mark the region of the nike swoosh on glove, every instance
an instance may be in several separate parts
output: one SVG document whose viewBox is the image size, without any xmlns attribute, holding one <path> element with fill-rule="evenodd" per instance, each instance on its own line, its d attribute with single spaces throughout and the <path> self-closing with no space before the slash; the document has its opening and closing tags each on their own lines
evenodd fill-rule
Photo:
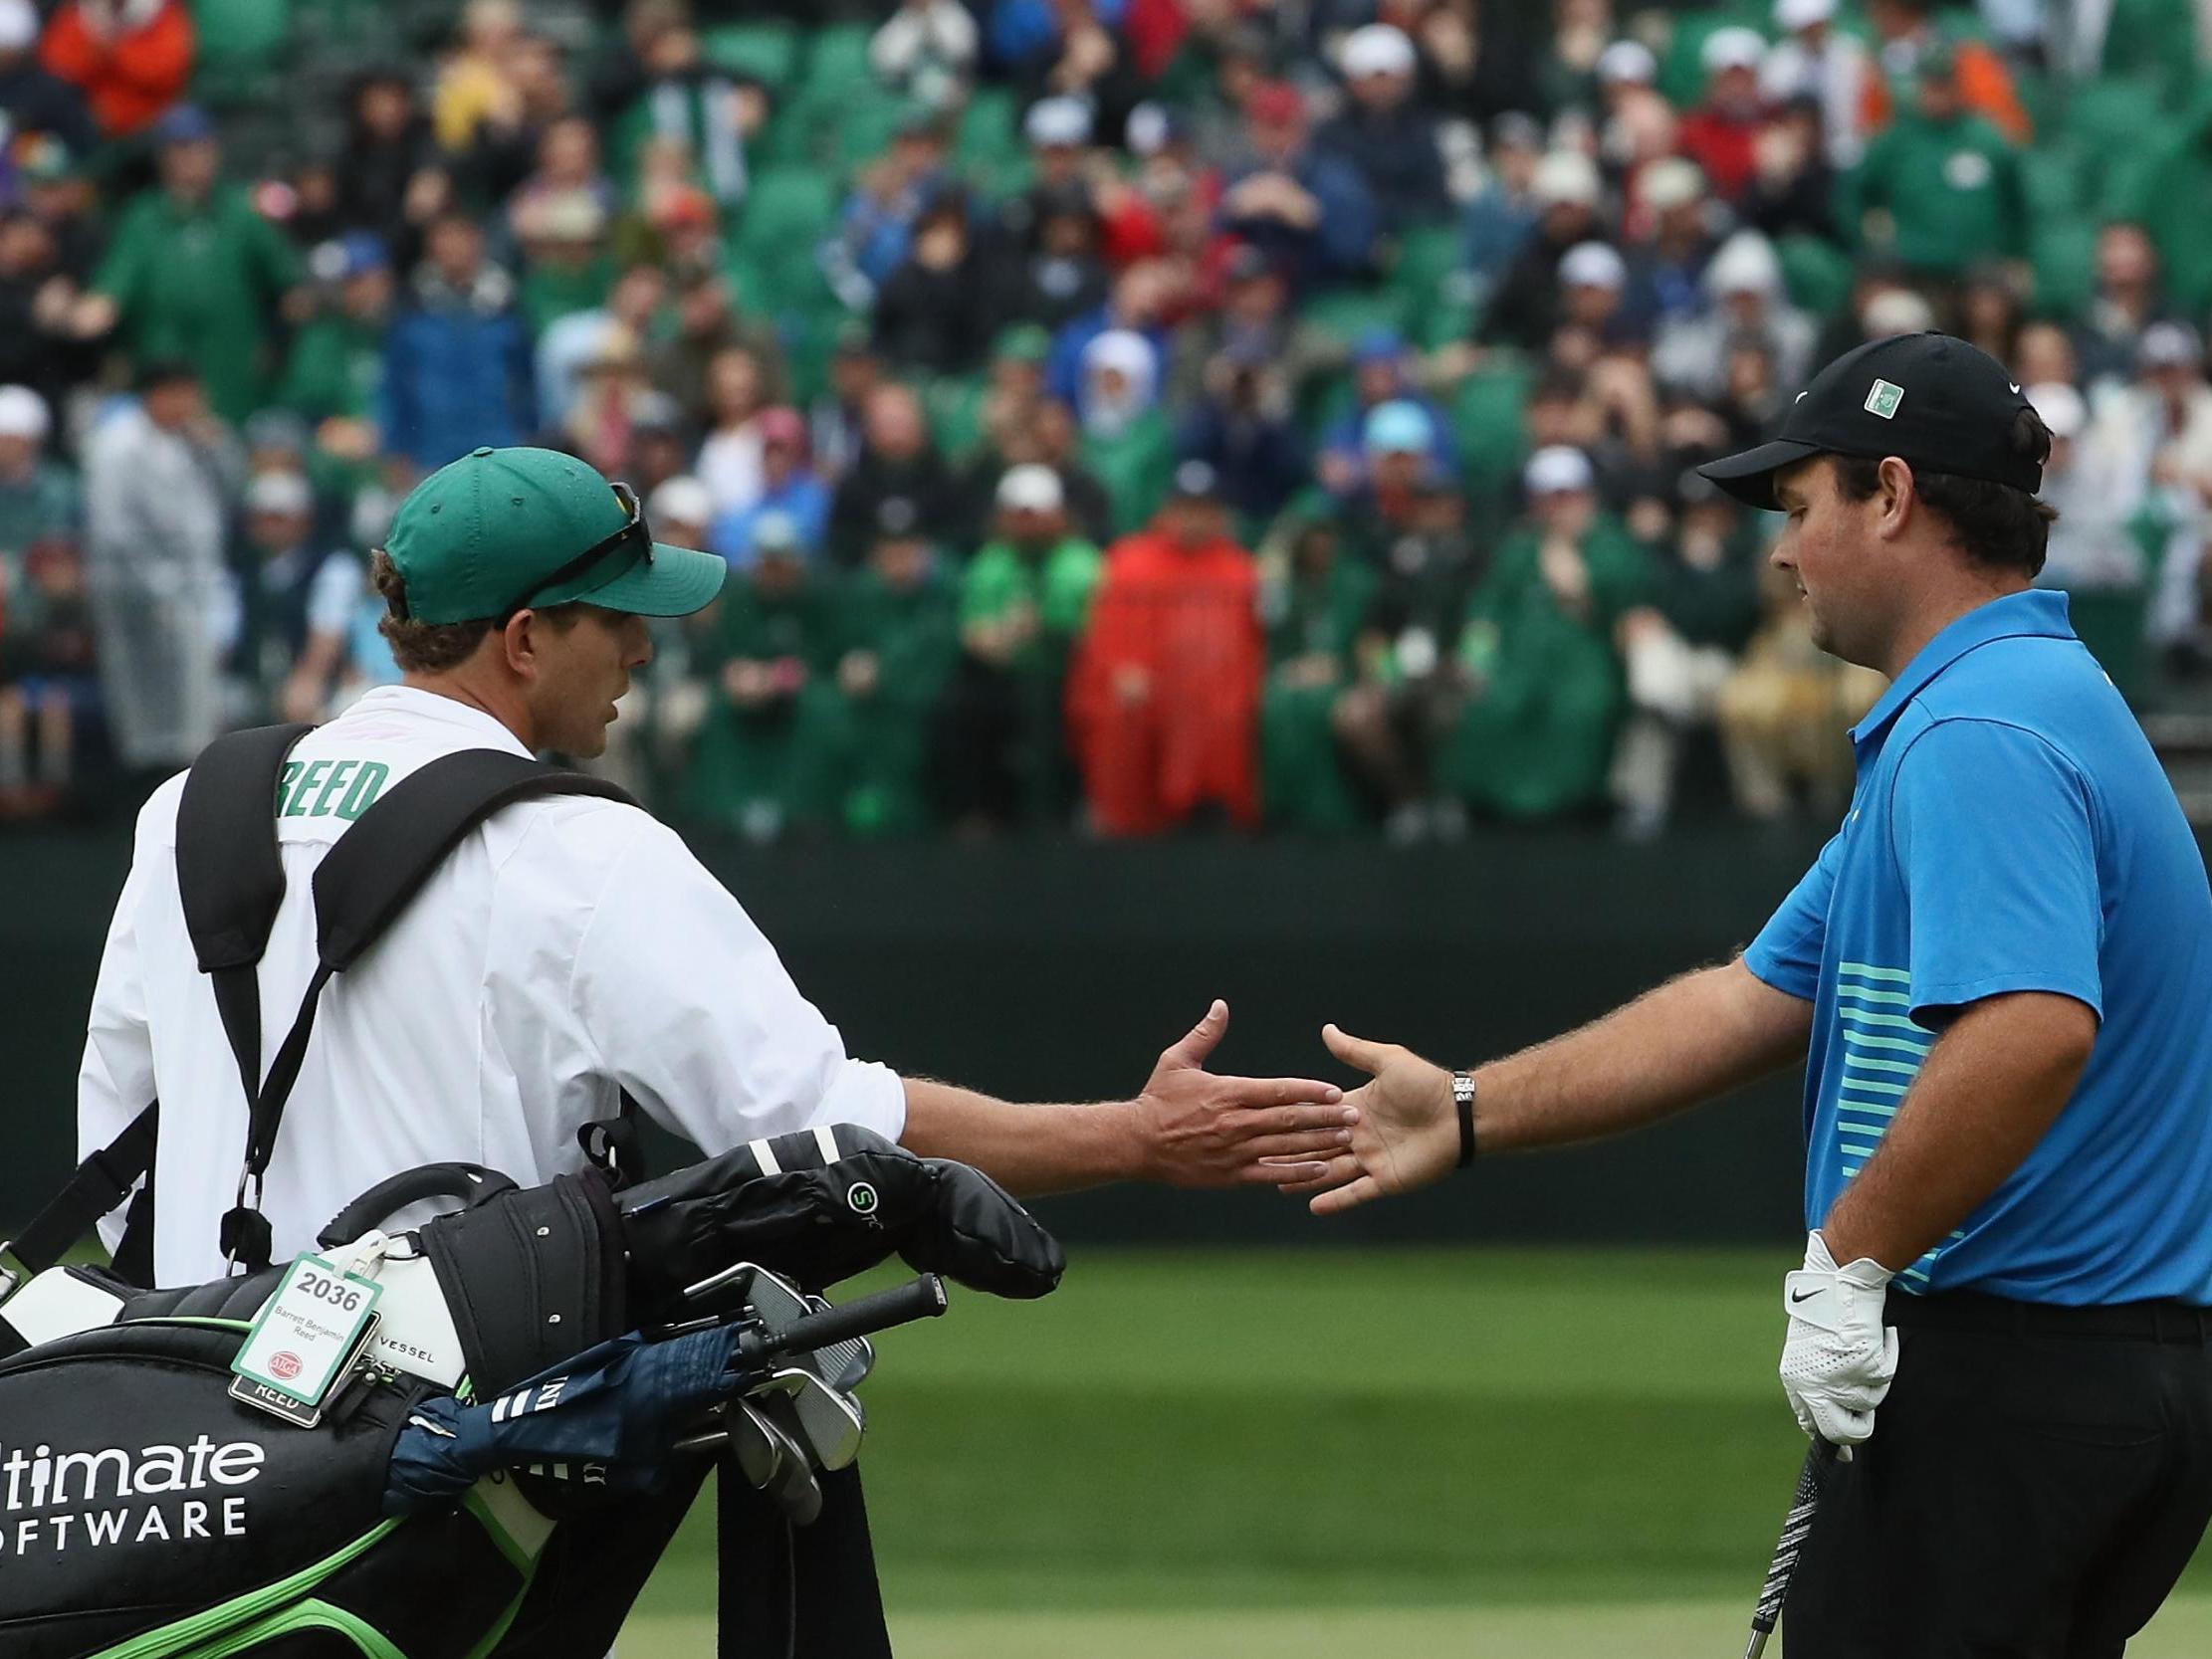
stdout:
<svg viewBox="0 0 2212 1659">
<path fill-rule="evenodd" d="M 1798 1423 L 1807 1434 L 1846 1447 L 1867 1441 L 1873 1432 L 1875 1411 L 1886 1394 L 1897 1365 L 1898 1334 L 1883 1324 L 1884 1295 L 1892 1274 L 1868 1257 L 1839 1268 L 1820 1232 L 1810 1233 L 1804 1267 L 1786 1276 L 1784 1308 L 1790 1322 L 1779 1368 L 1782 1384 Z"/>
</svg>

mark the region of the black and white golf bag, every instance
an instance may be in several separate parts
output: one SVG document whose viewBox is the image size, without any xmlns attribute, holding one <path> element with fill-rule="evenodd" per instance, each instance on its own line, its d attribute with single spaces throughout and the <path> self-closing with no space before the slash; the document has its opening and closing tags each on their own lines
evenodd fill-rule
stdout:
<svg viewBox="0 0 2212 1659">
<path fill-rule="evenodd" d="M 864 1418 L 851 1391 L 871 1362 L 865 1332 L 943 1309 L 938 1273 L 994 1294 L 1033 1298 L 1054 1288 L 1063 1264 L 1056 1242 L 1013 1200 L 974 1168 L 916 1156 L 852 1125 L 758 1141 L 650 1182 L 626 1184 L 610 1160 L 527 1190 L 486 1168 L 452 1163 L 405 1172 L 365 1192 L 321 1233 L 321 1260 L 375 1283 L 377 1319 L 309 1426 L 272 1413 L 231 1365 L 289 1267 L 268 1264 L 266 1223 L 243 1203 L 224 1223 L 226 1252 L 253 1270 L 196 1287 L 144 1290 L 116 1269 L 52 1265 L 150 1168 L 156 1117 L 152 1107 L 117 1142 L 91 1158 L 15 1242 L 0 1313 L 0 1654 L 36 1659 L 599 1659 L 716 1456 L 722 1456 L 723 1651 L 795 1656 L 888 1654 L 855 1468 Z M 327 856 L 315 884 L 323 967 L 254 1105 L 248 1177 L 264 1170 L 322 984 L 368 946 L 459 837 L 505 800 L 572 787 L 564 774 L 483 750 L 434 763 L 377 802 Z M 302 727 L 224 738 L 193 769 L 178 837 L 188 922 L 230 1028 L 283 894 L 268 811 L 277 768 Z M 217 860 L 194 811 L 194 787 L 217 776 L 233 798 L 263 803 Z M 897 1253 L 925 1276 L 913 1286 L 831 1310 L 818 1291 Z M 432 1198 L 461 1206 L 401 1232 L 380 1225 Z M 138 1257 L 145 1212 L 138 1208 L 118 1269 Z"/>
</svg>

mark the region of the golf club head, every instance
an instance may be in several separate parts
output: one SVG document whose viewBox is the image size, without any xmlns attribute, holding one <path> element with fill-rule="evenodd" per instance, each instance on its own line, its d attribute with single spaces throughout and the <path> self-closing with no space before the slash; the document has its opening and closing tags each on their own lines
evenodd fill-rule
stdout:
<svg viewBox="0 0 2212 1659">
<path fill-rule="evenodd" d="M 876 1356 L 871 1343 L 865 1338 L 856 1338 L 847 1342 L 816 1350 L 802 1361 L 811 1365 L 830 1387 L 845 1392 L 850 1392 L 873 1371 Z M 826 1312 L 832 1305 L 820 1296 L 810 1296 L 806 1299 L 814 1312 Z"/>
<path fill-rule="evenodd" d="M 784 1453 L 784 1438 L 742 1401 L 732 1401 L 726 1411 L 726 1441 L 729 1452 L 748 1482 L 757 1489 L 767 1489 L 780 1471 Z"/>
<path fill-rule="evenodd" d="M 857 1458 L 865 1432 L 865 1415 L 858 1401 L 825 1383 L 817 1373 L 801 1365 L 779 1370 L 762 1391 L 778 1393 L 788 1401 L 800 1441 L 816 1467 L 828 1472 L 848 1468 Z"/>
<path fill-rule="evenodd" d="M 795 1526 L 809 1525 L 821 1514 L 822 1492 L 800 1443 L 796 1421 L 787 1396 L 772 1393 L 736 1403 L 775 1446 L 781 1459 L 764 1488 Z"/>
<path fill-rule="evenodd" d="M 824 1299 L 803 1294 L 790 1281 L 757 1264 L 741 1261 L 685 1290 L 686 1303 L 701 1310 L 730 1311 L 742 1306 L 750 1308 L 767 1335 L 776 1339 L 802 1317 L 829 1309 L 832 1305 Z M 813 1352 L 789 1355 L 789 1362 L 810 1368 L 833 1389 L 849 1390 L 867 1375 L 874 1364 L 874 1350 L 865 1338 L 856 1338 Z"/>
</svg>

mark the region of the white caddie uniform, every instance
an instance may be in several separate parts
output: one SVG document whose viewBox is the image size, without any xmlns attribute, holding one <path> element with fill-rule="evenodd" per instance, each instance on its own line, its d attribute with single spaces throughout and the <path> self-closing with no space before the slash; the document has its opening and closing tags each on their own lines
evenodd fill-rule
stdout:
<svg viewBox="0 0 2212 1659">
<path fill-rule="evenodd" d="M 345 1203 L 379 1179 L 430 1161 L 476 1161 L 530 1185 L 581 1166 L 577 1129 L 616 1112 L 625 1089 L 652 1118 L 714 1153 L 758 1138 L 827 1123 L 855 1123 L 895 1140 L 904 1128 L 904 1088 L 889 1068 L 848 1058 L 837 1030 L 797 991 L 767 937 L 673 832 L 643 811 L 601 798 L 555 797 L 508 805 L 461 842 L 380 941 L 326 988 L 302 1070 L 285 1113 L 262 1198 L 279 1263 L 300 1252 Z M 140 811 L 133 860 L 106 944 L 79 1085 L 80 1155 L 106 1144 L 158 1096 L 156 1282 L 182 1286 L 222 1275 L 218 1222 L 233 1203 L 247 1139 L 247 1105 L 207 976 L 198 971 L 184 925 L 173 853 L 182 776 L 165 783 Z M 264 1073 L 290 1026 L 317 961 L 311 880 L 321 857 L 368 804 L 427 761 L 467 747 L 528 751 L 490 715 L 432 692 L 386 686 L 300 741 L 280 795 L 278 831 L 288 888 L 260 971 Z M 102 1227 L 111 1248 L 121 1233 L 120 1210 Z"/>
</svg>

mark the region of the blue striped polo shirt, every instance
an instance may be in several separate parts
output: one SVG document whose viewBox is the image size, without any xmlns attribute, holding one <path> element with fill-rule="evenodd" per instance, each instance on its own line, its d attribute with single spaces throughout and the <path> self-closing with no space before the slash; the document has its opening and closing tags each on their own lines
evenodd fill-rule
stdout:
<svg viewBox="0 0 2212 1659">
<path fill-rule="evenodd" d="M 2212 893 L 2194 836 L 2136 720 L 2072 629 L 2063 593 L 2030 590 L 1996 599 L 1960 617 L 1925 645 L 1854 732 L 1858 780 L 1847 820 L 1744 954 L 1751 973 L 1815 1007 L 1804 1096 L 1806 1226 L 1815 1228 L 1879 1145 L 1947 1020 L 1974 1000 L 2017 990 L 2064 993 L 2097 1011 L 2100 1035 L 2072 1099 L 2024 1162 L 1951 1235 L 1898 1276 L 1907 1291 L 1967 1289 L 2029 1301 L 2086 1306 L 2163 1297 L 2212 1306 Z"/>
</svg>

